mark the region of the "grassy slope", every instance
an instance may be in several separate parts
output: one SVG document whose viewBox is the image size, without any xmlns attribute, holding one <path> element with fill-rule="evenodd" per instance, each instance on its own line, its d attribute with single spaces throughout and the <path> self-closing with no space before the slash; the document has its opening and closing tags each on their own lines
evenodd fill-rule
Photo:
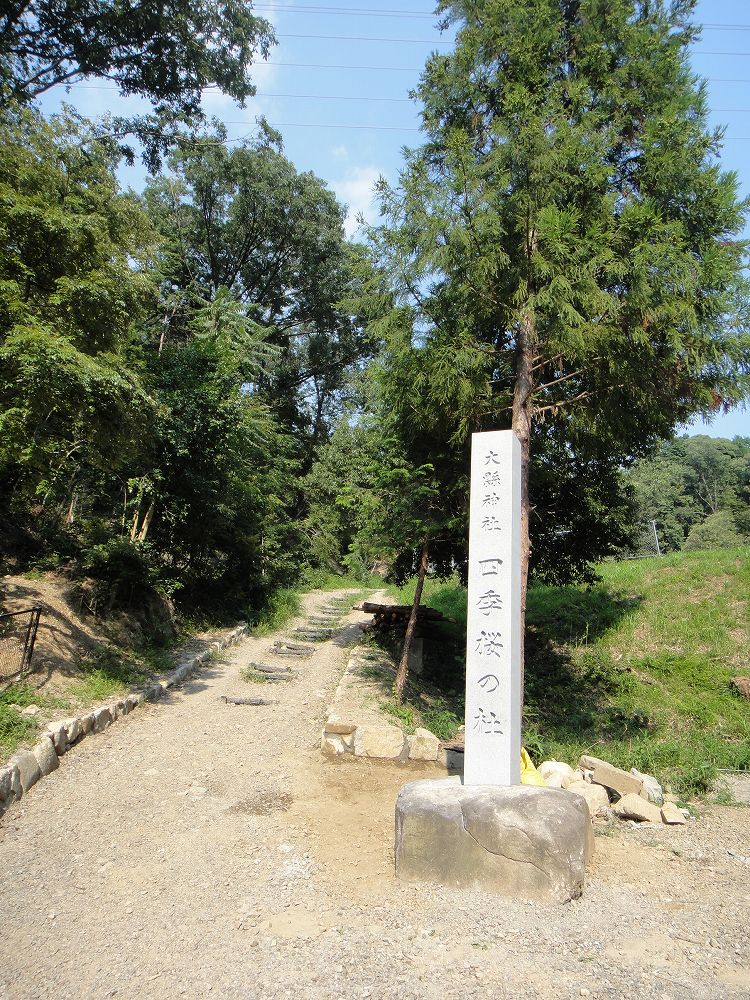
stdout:
<svg viewBox="0 0 750 1000">
<path fill-rule="evenodd" d="M 750 551 L 746 549 L 683 553 L 661 558 L 602 565 L 600 583 L 591 588 L 531 588 L 528 605 L 525 743 L 535 758 L 554 757 L 574 763 L 582 751 L 589 751 L 624 767 L 635 766 L 664 778 L 680 793 L 708 788 L 718 768 L 750 769 L 750 704 L 731 691 L 727 682 L 733 675 L 750 673 Z M 465 618 L 465 593 L 460 587 L 432 582 L 424 601 L 456 617 Z"/>
</svg>

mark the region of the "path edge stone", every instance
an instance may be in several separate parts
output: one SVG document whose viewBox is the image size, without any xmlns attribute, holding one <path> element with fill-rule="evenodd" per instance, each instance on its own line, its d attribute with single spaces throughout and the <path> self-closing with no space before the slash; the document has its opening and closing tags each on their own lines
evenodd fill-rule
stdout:
<svg viewBox="0 0 750 1000">
<path fill-rule="evenodd" d="M 59 767 L 59 758 L 90 734 L 102 732 L 146 701 L 155 701 L 164 696 L 167 690 L 182 683 L 209 661 L 211 656 L 239 642 L 250 633 L 249 624 L 242 622 L 220 639 L 212 642 L 208 649 L 180 663 L 161 680 L 149 683 L 142 689 L 116 699 L 110 703 L 90 709 L 78 716 L 70 717 L 49 723 L 36 746 L 30 750 L 18 750 L 0 770 L 0 818 L 12 803 L 18 801 L 35 783 Z"/>
</svg>

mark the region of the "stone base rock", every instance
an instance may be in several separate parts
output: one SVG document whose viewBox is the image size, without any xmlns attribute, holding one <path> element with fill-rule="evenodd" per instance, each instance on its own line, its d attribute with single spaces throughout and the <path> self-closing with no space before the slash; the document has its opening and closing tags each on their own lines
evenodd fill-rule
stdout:
<svg viewBox="0 0 750 1000">
<path fill-rule="evenodd" d="M 440 750 L 440 742 L 436 736 L 428 730 L 421 728 L 417 728 L 412 736 L 408 737 L 409 759 L 413 760 L 436 761 Z"/>
<path fill-rule="evenodd" d="M 413 882 L 437 882 L 449 886 L 476 887 L 523 900 L 560 903 L 579 897 L 583 891 L 585 867 L 593 851 L 593 835 L 587 805 L 582 797 L 562 790 L 530 786 L 463 786 L 457 777 L 411 782 L 401 789 L 396 804 L 396 874 L 401 880 Z"/>
<path fill-rule="evenodd" d="M 24 793 L 30 789 L 42 776 L 37 759 L 31 751 L 25 750 L 19 750 L 8 762 L 9 767 L 17 767 L 19 772 L 21 788 Z"/>
<path fill-rule="evenodd" d="M 354 734 L 354 755 L 373 758 L 390 759 L 402 758 L 406 746 L 404 734 L 400 728 L 396 726 L 384 725 L 386 726 L 372 726 L 358 727 Z"/>
</svg>

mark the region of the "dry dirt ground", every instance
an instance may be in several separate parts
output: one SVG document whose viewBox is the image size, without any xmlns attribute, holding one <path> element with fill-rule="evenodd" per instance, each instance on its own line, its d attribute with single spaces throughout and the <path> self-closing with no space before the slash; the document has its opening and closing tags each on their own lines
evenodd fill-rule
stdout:
<svg viewBox="0 0 750 1000">
<path fill-rule="evenodd" d="M 652 831 L 624 829 L 596 839 L 598 850 L 582 900 L 560 907 L 521 904 L 481 893 L 398 884 L 393 875 L 393 809 L 397 790 L 404 782 L 436 771 L 350 760 L 338 764 L 325 761 L 317 748 L 321 724 L 357 630 L 351 627 L 299 665 L 297 678 L 289 684 L 248 685 L 239 672 L 250 660 L 269 660 L 270 638 L 246 640 L 161 703 L 141 708 L 103 734 L 89 738 L 62 759 L 60 768 L 9 810 L 0 822 L 0 998 L 38 998 L 276 998 L 547 998 L 750 998 L 750 810 L 716 806 L 687 828 Z M 261 708 L 226 705 L 220 695 L 272 697 L 278 703 Z M 309 594 L 306 613 L 325 604 L 330 595 Z"/>
</svg>

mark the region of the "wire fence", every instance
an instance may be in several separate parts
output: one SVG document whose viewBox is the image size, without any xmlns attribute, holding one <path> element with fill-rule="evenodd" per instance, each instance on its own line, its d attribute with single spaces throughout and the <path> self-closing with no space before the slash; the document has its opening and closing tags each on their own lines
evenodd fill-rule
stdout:
<svg viewBox="0 0 750 1000">
<path fill-rule="evenodd" d="M 636 559 L 649 558 L 663 555 L 659 538 L 656 521 L 649 520 L 642 523 L 635 535 L 632 548 L 627 552 L 623 553 L 620 558 L 629 559 Z"/>
<path fill-rule="evenodd" d="M 0 614 L 0 682 L 14 678 L 21 678 L 25 672 L 30 671 L 33 652 L 41 611 L 40 606 L 20 611 Z"/>
</svg>

